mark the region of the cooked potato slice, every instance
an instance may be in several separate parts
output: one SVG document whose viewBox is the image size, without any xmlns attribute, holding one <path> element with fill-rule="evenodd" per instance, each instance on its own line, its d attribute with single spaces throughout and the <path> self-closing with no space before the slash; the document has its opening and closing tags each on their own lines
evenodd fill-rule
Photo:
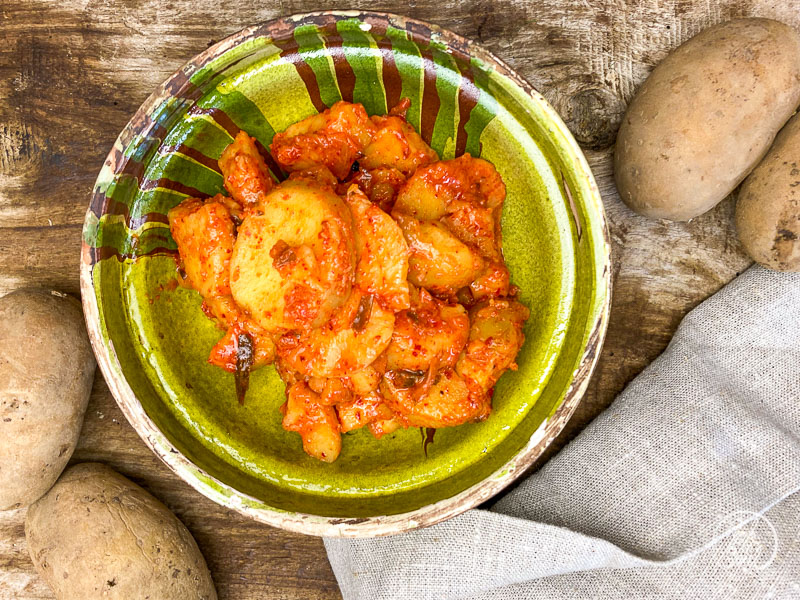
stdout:
<svg viewBox="0 0 800 600">
<path fill-rule="evenodd" d="M 362 105 L 340 101 L 324 112 L 307 118 L 288 127 L 285 131 L 274 136 L 271 146 L 271 151 L 277 162 L 288 171 L 304 170 L 321 165 L 325 166 L 339 179 L 345 178 L 358 155 L 371 140 L 375 128 Z"/>
<path fill-rule="evenodd" d="M 290 387 L 287 396 L 287 401 L 284 407 L 283 427 L 288 431 L 293 431 L 301 434 L 304 451 L 311 456 L 318 459 L 329 463 L 335 461 L 341 450 L 341 438 L 339 422 L 334 407 L 320 404 L 319 398 L 306 384 L 301 382 Z"/>
<path fill-rule="evenodd" d="M 355 184 L 347 191 L 346 202 L 353 216 L 356 234 L 356 247 L 359 257 L 356 273 L 356 284 L 364 293 L 373 295 L 384 307 L 393 311 L 401 310 L 409 307 L 409 293 L 407 280 L 409 251 L 402 231 L 389 215 L 373 204 Z"/>
<path fill-rule="evenodd" d="M 401 427 L 405 426 L 402 420 L 396 417 L 392 417 L 394 418 L 379 420 L 371 423 L 367 426 L 370 432 L 377 440 L 384 436 L 392 433 Z"/>
<path fill-rule="evenodd" d="M 529 310 L 517 301 L 507 299 L 489 300 L 476 306 L 470 312 L 471 327 L 465 353 L 457 360 L 456 371 L 469 383 L 474 383 L 486 391 L 492 388 L 502 373 L 508 368 L 516 369 L 515 359 L 524 341 L 522 330 L 523 323 L 529 316 Z"/>
<path fill-rule="evenodd" d="M 231 295 L 229 267 L 235 239 L 235 228 L 228 209 L 222 201 L 220 195 L 209 200 L 187 199 L 169 211 L 168 216 L 171 234 L 176 241 L 188 282 L 205 298 Z"/>
<path fill-rule="evenodd" d="M 224 178 L 224 185 L 236 201 L 245 206 L 253 205 L 261 201 L 264 197 L 273 188 L 273 182 L 268 168 L 255 143 L 255 139 L 251 137 L 244 131 L 240 131 L 232 142 L 223 152 L 218 162 Z"/>
<path fill-rule="evenodd" d="M 426 372 L 433 364 L 436 369 L 454 366 L 459 355 L 467 342 L 470 324 L 466 310 L 459 304 L 448 305 L 431 297 L 424 289 L 414 294 L 416 300 L 411 308 L 396 315 L 395 325 L 391 341 L 386 351 L 387 369 L 393 370 L 400 369 Z"/>
<path fill-rule="evenodd" d="M 407 123 L 404 118 L 397 116 L 373 116 L 371 119 L 376 129 L 369 144 L 363 149 L 363 156 L 359 161 L 362 167 L 369 170 L 381 167 L 393 167 L 402 172 L 405 176 L 409 176 L 419 167 L 438 160 L 438 154 L 426 144 L 412 126 Z"/>
<path fill-rule="evenodd" d="M 365 426 L 377 421 L 382 420 L 392 419 L 394 415 L 384 402 L 383 398 L 377 391 L 364 396 L 358 396 L 351 402 L 337 405 L 337 411 L 342 432 L 348 432 Z"/>
<path fill-rule="evenodd" d="M 510 283 L 510 275 L 508 269 L 502 261 L 488 263 L 485 271 L 473 282 L 469 286 L 472 301 L 478 302 L 486 299 L 506 296 L 512 293 L 512 287 Z"/>
<path fill-rule="evenodd" d="M 422 220 L 437 220 L 453 210 L 450 205 L 455 201 L 466 202 L 493 211 L 502 207 L 506 195 L 505 185 L 493 165 L 484 160 L 466 154 L 458 158 L 437 162 L 417 169 L 399 193 L 393 211 L 406 214 Z"/>
<path fill-rule="evenodd" d="M 416 286 L 425 288 L 438 295 L 451 298 L 460 288 L 468 285 L 479 276 L 484 267 L 484 261 L 477 253 L 460 241 L 442 225 L 436 222 L 418 220 L 403 214 L 395 214 L 395 219 L 402 230 L 408 244 L 410 252 L 408 280 Z"/>
<path fill-rule="evenodd" d="M 332 313 L 347 298 L 352 285 L 355 257 L 350 215 L 341 200 L 330 189 L 317 187 L 307 180 L 285 182 L 268 195 L 259 211 L 249 215 L 240 226 L 231 261 L 231 289 L 237 304 L 247 310 L 254 321 L 270 333 L 318 327 L 327 321 Z"/>
<path fill-rule="evenodd" d="M 459 425 L 468 422 L 482 420 L 491 412 L 490 396 L 481 390 L 471 390 L 465 381 L 451 368 L 441 371 L 426 394 L 419 398 L 413 387 L 409 388 L 399 387 L 389 374 L 383 378 L 380 389 L 389 407 L 400 416 L 410 426 L 439 428 Z"/>
<path fill-rule="evenodd" d="M 385 361 L 382 357 L 363 369 L 349 375 L 348 377 L 344 378 L 349 388 L 357 395 L 366 395 L 378 389 L 379 384 L 385 370 Z"/>
<path fill-rule="evenodd" d="M 391 215 L 397 219 L 399 214 L 405 214 L 421 220 L 437 220 L 446 215 L 448 204 L 452 197 L 445 186 L 437 186 L 431 181 L 431 177 L 426 174 L 430 171 L 435 173 L 437 163 L 426 168 L 420 169 L 399 190 Z"/>
<path fill-rule="evenodd" d="M 442 223 L 461 241 L 477 249 L 484 258 L 497 261 L 502 260 L 501 247 L 501 236 L 499 219 L 500 211 L 496 209 L 492 210 L 482 207 L 470 202 L 458 201 L 451 203 L 448 215 L 442 219 Z"/>
<path fill-rule="evenodd" d="M 393 312 L 383 309 L 378 302 L 372 302 L 370 297 L 355 289 L 346 304 L 336 311 L 332 319 L 322 327 L 303 334 L 293 333 L 282 336 L 277 343 L 277 352 L 283 367 L 309 377 L 343 377 L 366 368 L 382 354 L 390 342 L 395 319 Z"/>
</svg>

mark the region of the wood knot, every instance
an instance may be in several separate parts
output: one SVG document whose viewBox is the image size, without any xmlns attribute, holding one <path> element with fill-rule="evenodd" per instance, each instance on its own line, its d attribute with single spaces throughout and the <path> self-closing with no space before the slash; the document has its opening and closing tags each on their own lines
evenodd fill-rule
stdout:
<svg viewBox="0 0 800 600">
<path fill-rule="evenodd" d="M 18 185 L 23 181 L 31 181 L 36 179 L 42 166 L 43 145 L 38 134 L 27 124 L 13 118 L 0 125 L 0 181 L 13 178 Z"/>
<path fill-rule="evenodd" d="M 594 150 L 602 150 L 613 144 L 625 109 L 625 105 L 620 98 L 610 91 L 604 88 L 589 88 L 578 92 L 566 100 L 564 108 L 564 120 L 579 143 Z"/>
</svg>

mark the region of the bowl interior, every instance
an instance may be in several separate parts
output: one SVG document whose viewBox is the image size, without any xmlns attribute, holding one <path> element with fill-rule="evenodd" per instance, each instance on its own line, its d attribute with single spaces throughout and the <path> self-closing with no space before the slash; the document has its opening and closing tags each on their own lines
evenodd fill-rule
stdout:
<svg viewBox="0 0 800 600">
<path fill-rule="evenodd" d="M 339 13 L 283 19 L 239 33 L 194 60 L 144 106 L 122 134 L 99 178 L 84 232 L 86 262 L 104 351 L 113 354 L 119 387 L 130 388 L 126 411 L 143 411 L 175 448 L 222 486 L 257 508 L 332 517 L 365 517 L 403 513 L 453 496 L 490 476 L 516 456 L 559 407 L 570 385 L 606 296 L 599 271 L 607 259 L 602 218 L 589 174 L 564 126 L 537 95 L 531 95 L 505 68 L 456 37 L 394 16 Z M 531 309 L 517 371 L 506 373 L 496 386 L 493 413 L 486 422 L 438 430 L 425 452 L 419 429 L 400 430 L 376 442 L 365 429 L 344 435 L 341 457 L 330 465 L 305 455 L 298 435 L 283 431 L 278 407 L 284 402 L 284 387 L 272 366 L 255 371 L 244 407 L 236 402 L 233 377 L 206 362 L 210 349 L 223 334 L 200 312 L 201 296 L 177 285 L 175 244 L 170 235 L 165 213 L 188 196 L 209 196 L 225 190 L 216 160 L 238 130 L 243 128 L 267 148 L 277 131 L 342 99 L 363 103 L 370 114 L 384 114 L 403 97 L 411 98 L 408 120 L 444 159 L 468 152 L 493 162 L 505 181 L 508 194 L 502 219 L 504 254 L 523 303 Z M 277 180 L 285 176 L 275 164 L 270 165 Z"/>
</svg>

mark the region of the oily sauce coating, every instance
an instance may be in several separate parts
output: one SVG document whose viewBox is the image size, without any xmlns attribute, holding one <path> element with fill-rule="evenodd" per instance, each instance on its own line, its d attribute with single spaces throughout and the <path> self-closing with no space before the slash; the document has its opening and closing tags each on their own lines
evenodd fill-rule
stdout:
<svg viewBox="0 0 800 600">
<path fill-rule="evenodd" d="M 338 456 L 341 449 L 340 425 L 334 407 L 321 404 L 319 398 L 305 383 L 300 382 L 291 386 L 287 392 L 287 401 L 282 408 L 284 415 L 282 423 L 284 428 L 289 431 L 295 431 L 301 435 L 304 450 L 310 455 L 325 462 L 333 462 Z"/>
<path fill-rule="evenodd" d="M 346 194 L 345 200 L 353 216 L 355 228 L 356 249 L 359 257 L 356 272 L 356 285 L 366 294 L 372 295 L 383 306 L 393 311 L 402 310 L 410 306 L 408 282 L 409 252 L 403 233 L 391 216 L 372 203 L 356 185 L 351 185 Z"/>
<path fill-rule="evenodd" d="M 177 243 L 187 284 L 199 292 L 204 300 L 202 306 L 204 313 L 227 332 L 211 351 L 209 361 L 231 373 L 236 372 L 237 356 L 239 352 L 238 336 L 243 333 L 247 334 L 254 346 L 254 366 L 260 366 L 274 362 L 275 348 L 272 339 L 237 306 L 231 294 L 230 277 L 230 262 L 236 237 L 235 224 L 226 198 L 219 195 L 205 201 L 189 198 L 168 212 L 171 234 Z"/>
<path fill-rule="evenodd" d="M 218 196 L 205 201 L 191 198 L 184 201 L 168 213 L 171 233 L 178 246 L 188 283 L 206 299 L 221 296 L 227 296 L 231 294 L 230 286 L 229 265 L 235 239 L 235 228 L 229 210 Z"/>
<path fill-rule="evenodd" d="M 224 184 L 234 200 L 243 206 L 251 206 L 261 201 L 272 188 L 273 184 L 268 168 L 255 143 L 255 139 L 251 137 L 244 131 L 240 131 L 232 143 L 224 151 L 219 160 L 219 165 L 224 178 Z"/>
<path fill-rule="evenodd" d="M 230 262 L 231 290 L 236 303 L 248 313 L 254 321 L 270 333 L 279 334 L 295 330 L 310 330 L 324 325 L 350 295 L 354 278 L 355 258 L 352 217 L 341 199 L 332 190 L 307 179 L 294 179 L 283 183 L 266 196 L 262 203 L 244 219 L 239 227 Z"/>
<path fill-rule="evenodd" d="M 342 447 L 342 434 L 365 427 L 376 439 L 405 427 L 449 427 L 486 419 L 491 412 L 493 387 L 504 371 L 515 368 L 529 310 L 519 302 L 503 258 L 500 220 L 506 191 L 501 177 L 489 162 L 469 155 L 442 161 L 404 118 L 410 102 L 406 98 L 387 115 L 368 116 L 362 105 L 342 102 L 298 122 L 274 136 L 270 148 L 274 161 L 290 174 L 286 181 L 275 184 L 254 138 L 241 131 L 221 155 L 219 163 L 227 193 L 207 200 L 187 199 L 169 212 L 170 226 L 180 254 L 187 284 L 203 296 L 203 311 L 225 331 L 208 361 L 235 375 L 237 395 L 243 400 L 250 370 L 273 361 L 286 386 L 286 401 L 281 408 L 284 429 L 299 433 L 305 453 L 324 462 L 335 461 Z"/>
<path fill-rule="evenodd" d="M 379 303 L 369 300 L 370 296 L 355 289 L 345 304 L 328 323 L 307 333 L 292 332 L 282 336 L 277 343 L 278 357 L 286 366 L 307 377 L 342 377 L 366 368 L 380 356 L 390 343 L 395 319 L 394 313 L 381 307 Z M 354 322 L 362 305 L 371 305 L 360 326 Z"/>
<path fill-rule="evenodd" d="M 359 159 L 360 166 L 369 171 L 379 168 L 392 168 L 401 172 L 404 176 L 408 177 L 419 167 L 438 160 L 438 156 L 422 139 L 412 126 L 407 123 L 404 117 L 393 116 L 373 116 L 371 120 L 375 127 L 371 140 L 363 151 L 363 157 Z"/>
<path fill-rule="evenodd" d="M 390 344 L 386 351 L 387 369 L 422 372 L 426 373 L 432 364 L 439 369 L 454 366 L 465 346 L 469 335 L 470 323 L 466 309 L 461 304 L 448 304 L 435 298 L 425 290 L 416 290 L 412 296 L 414 301 L 412 307 L 397 314 Z"/>
<path fill-rule="evenodd" d="M 283 132 L 276 134 L 272 141 L 271 152 L 279 165 L 288 171 L 296 171 L 314 168 L 321 165 L 326 167 L 339 179 L 344 179 L 350 171 L 353 163 L 362 151 L 371 141 L 375 128 L 362 105 L 340 101 L 322 113 L 307 118 L 290 126 Z"/>
</svg>

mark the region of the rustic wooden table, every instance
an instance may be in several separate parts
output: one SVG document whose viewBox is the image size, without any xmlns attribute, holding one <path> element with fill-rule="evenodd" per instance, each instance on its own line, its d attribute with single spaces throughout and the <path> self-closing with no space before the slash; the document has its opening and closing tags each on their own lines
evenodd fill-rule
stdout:
<svg viewBox="0 0 800 600">
<path fill-rule="evenodd" d="M 683 314 L 750 265 L 737 242 L 732 223 L 733 199 L 688 224 L 652 221 L 636 216 L 619 201 L 612 179 L 613 140 L 623 109 L 640 82 L 669 49 L 711 24 L 742 15 L 769 16 L 800 27 L 800 0 L 776 2 L 741 0 L 694 3 L 689 0 L 616 1 L 594 0 L 411 0 L 407 3 L 356 0 L 352 7 L 398 12 L 434 22 L 484 44 L 533 84 L 561 113 L 584 148 L 603 196 L 613 239 L 614 295 L 607 341 L 585 399 L 562 436 L 551 446 L 548 456 L 577 434 L 636 374 L 666 347 Z M 47 286 L 79 295 L 78 272 L 81 226 L 94 179 L 117 134 L 153 88 L 191 57 L 217 40 L 249 24 L 290 13 L 343 7 L 330 1 L 280 0 L 276 3 L 247 0 L 225 3 L 198 0 L 0 0 L 0 267 L 0 295 L 22 286 Z M 172 474 L 143 444 L 125 420 L 98 373 L 74 462 L 96 460 L 108 463 L 162 499 L 193 532 L 208 561 L 222 599 L 327 599 L 340 597 L 320 539 L 287 533 L 255 523 L 204 498 Z M 0 598 L 25 600 L 53 598 L 29 562 L 23 532 L 24 511 L 0 513 Z"/>
</svg>

